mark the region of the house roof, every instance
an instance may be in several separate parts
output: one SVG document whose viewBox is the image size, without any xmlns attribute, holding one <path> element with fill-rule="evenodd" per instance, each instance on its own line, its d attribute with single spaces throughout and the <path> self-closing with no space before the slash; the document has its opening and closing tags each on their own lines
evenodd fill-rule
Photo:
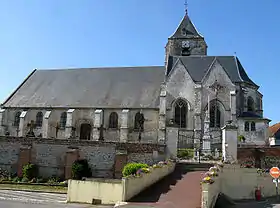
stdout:
<svg viewBox="0 0 280 208">
<path fill-rule="evenodd" d="M 192 78 L 195 82 L 201 82 L 212 63 L 216 60 L 220 63 L 225 70 L 229 77 L 233 83 L 240 82 L 246 82 L 251 84 L 257 86 L 248 76 L 245 71 L 240 62 L 238 58 L 234 56 L 174 56 L 170 56 L 168 62 L 169 66 L 167 68 L 167 75 L 169 74 L 173 66 L 177 61 L 178 59 L 181 60 L 184 65 Z"/>
<path fill-rule="evenodd" d="M 277 123 L 269 127 L 269 136 L 274 136 L 280 129 L 280 123 Z"/>
<path fill-rule="evenodd" d="M 164 80 L 165 72 L 165 67 L 161 66 L 151 66 L 147 67 L 126 67 L 104 68 L 71 69 L 63 70 L 37 70 L 29 76 L 19 88 L 3 103 L 3 107 L 18 107 L 22 108 L 35 107 L 41 108 L 50 107 L 72 107 L 81 108 L 85 107 L 116 108 L 120 107 L 127 108 L 157 108 L 159 102 L 160 86 Z"/>
</svg>

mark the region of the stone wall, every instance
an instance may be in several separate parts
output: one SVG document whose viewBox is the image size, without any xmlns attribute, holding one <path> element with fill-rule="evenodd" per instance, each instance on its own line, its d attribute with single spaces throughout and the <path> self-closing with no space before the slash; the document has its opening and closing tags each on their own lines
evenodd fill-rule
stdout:
<svg viewBox="0 0 280 208">
<path fill-rule="evenodd" d="M 47 109 L 30 109 L 26 111 L 26 115 L 22 120 L 23 129 L 22 130 L 22 135 L 20 131 L 21 126 L 16 127 L 12 124 L 14 124 L 15 116 L 17 112 L 23 112 L 23 109 L 18 109 L 10 108 L 3 111 L 3 125 L 0 121 L 0 130 L 3 129 L 3 131 L 0 131 L 0 136 L 4 136 L 5 132 L 9 132 L 11 137 L 12 136 L 25 136 L 28 130 L 27 124 L 32 120 L 35 121 L 36 119 L 36 115 L 39 111 L 43 113 L 44 117 L 46 116 Z M 116 109 L 103 109 L 102 112 L 100 124 L 103 124 L 104 130 L 104 136 L 105 140 L 110 141 L 120 141 L 120 137 L 122 126 L 122 108 Z M 48 119 L 44 118 L 43 123 L 42 127 L 36 127 L 34 130 L 35 136 L 42 134 L 42 137 L 53 138 L 59 139 L 63 139 L 67 138 L 67 128 L 63 128 L 55 129 L 60 122 L 60 117 L 63 112 L 66 112 L 70 109 L 64 108 L 66 109 L 61 109 L 50 109 L 50 114 Z M 81 124 L 90 124 L 92 129 L 91 140 L 96 140 L 93 138 L 94 128 L 96 126 L 95 111 L 97 109 L 73 109 L 73 116 L 71 119 L 71 127 L 75 127 L 75 132 L 73 136 L 78 139 L 80 136 L 81 128 Z M 157 142 L 158 132 L 158 119 L 159 117 L 157 109 L 142 109 L 145 119 L 144 126 L 144 130 L 142 133 L 142 142 Z M 128 111 L 127 117 L 126 119 L 128 124 L 127 128 L 129 141 L 138 141 L 138 131 L 134 129 L 134 125 L 135 117 L 136 113 L 140 111 L 140 109 L 132 109 Z M 109 117 L 111 112 L 116 112 L 118 115 L 118 124 L 117 128 L 111 129 L 109 127 Z M 98 137 L 99 132 L 95 133 Z"/>
<path fill-rule="evenodd" d="M 60 176 L 65 176 L 67 169 L 71 168 L 72 163 L 74 160 L 70 158 L 71 153 L 76 158 L 83 158 L 87 159 L 92 169 L 94 177 L 100 177 L 113 178 L 115 173 L 116 156 L 120 154 L 125 155 L 125 163 L 130 162 L 143 162 L 151 164 L 165 158 L 165 146 L 163 145 L 138 143 L 123 143 L 113 142 L 91 141 L 49 139 L 35 138 L 5 137 L 0 137 L 0 167 L 8 170 L 12 172 L 20 172 L 22 165 L 27 164 L 29 162 L 39 165 L 40 176 L 49 177 L 53 175 Z M 76 151 L 76 156 L 72 153 Z M 122 167 L 118 167 L 120 170 L 121 171 Z M 30 154 L 26 154 L 29 150 Z M 72 160 L 71 164 L 68 163 Z"/>
</svg>

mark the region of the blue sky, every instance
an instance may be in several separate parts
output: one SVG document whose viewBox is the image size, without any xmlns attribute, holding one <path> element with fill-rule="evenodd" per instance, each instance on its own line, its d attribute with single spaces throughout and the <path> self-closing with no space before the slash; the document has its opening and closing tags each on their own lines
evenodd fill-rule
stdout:
<svg viewBox="0 0 280 208">
<path fill-rule="evenodd" d="M 0 25 L 1 29 L 0 38 L 0 103 L 4 100 L 23 80 L 34 68 L 44 69 L 49 68 L 115 66 L 164 65 L 164 49 L 167 39 L 176 28 L 184 14 L 184 0 L 71 0 L 20 0 L 10 1 L 6 0 L 0 2 Z M 279 67 L 280 31 L 279 27 L 280 15 L 279 11 L 280 5 L 280 0 L 233 0 L 217 0 L 213 1 L 205 0 L 189 0 L 189 14 L 196 27 L 204 36 L 208 45 L 208 55 L 232 55 L 237 54 L 248 74 L 260 86 L 260 90 L 264 95 L 264 116 L 272 119 L 272 123 L 280 121 L 280 112 L 277 107 L 280 100 L 277 94 L 279 78 L 278 73 Z"/>
</svg>

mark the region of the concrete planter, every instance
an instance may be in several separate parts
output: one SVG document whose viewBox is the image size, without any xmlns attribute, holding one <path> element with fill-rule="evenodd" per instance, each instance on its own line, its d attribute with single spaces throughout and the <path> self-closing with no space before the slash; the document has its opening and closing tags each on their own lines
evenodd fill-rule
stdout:
<svg viewBox="0 0 280 208">
<path fill-rule="evenodd" d="M 171 163 L 170 165 L 166 165 L 162 167 L 158 168 L 154 168 L 150 173 L 144 174 L 138 177 L 129 177 L 118 180 L 114 179 L 90 179 L 85 181 L 73 180 L 69 179 L 68 183 L 67 202 L 85 203 L 91 204 L 97 201 L 102 204 L 114 204 L 118 202 L 126 201 L 130 199 L 138 194 L 142 191 L 166 176 L 173 172 L 175 168 L 175 163 Z"/>
</svg>

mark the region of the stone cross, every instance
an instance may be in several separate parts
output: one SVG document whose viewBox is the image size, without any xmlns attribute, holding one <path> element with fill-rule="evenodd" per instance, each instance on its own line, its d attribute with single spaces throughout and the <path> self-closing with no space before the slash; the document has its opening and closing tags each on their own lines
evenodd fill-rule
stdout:
<svg viewBox="0 0 280 208">
<path fill-rule="evenodd" d="M 219 151 L 216 147 L 215 152 L 215 158 L 219 158 L 220 154 L 219 156 Z"/>
<path fill-rule="evenodd" d="M 18 137 L 20 130 L 18 125 L 16 129 L 17 137 Z"/>
<path fill-rule="evenodd" d="M 141 134 L 144 124 L 145 119 L 143 113 L 140 113 L 140 116 L 138 122 L 137 120 L 138 124 L 139 131 L 138 140 L 140 143 L 141 139 Z"/>
<path fill-rule="evenodd" d="M 27 127 L 29 127 L 29 129 L 26 136 L 29 137 L 35 137 L 34 131 L 33 131 L 35 127 L 34 121 L 32 119 L 31 122 L 27 124 Z"/>
<path fill-rule="evenodd" d="M 75 127 L 71 127 L 71 133 L 70 138 L 74 138 L 75 137 L 75 133 L 76 129 Z"/>
<path fill-rule="evenodd" d="M 59 123 L 57 123 L 55 128 L 56 130 L 56 137 L 57 139 L 58 132 L 60 128 Z"/>
<path fill-rule="evenodd" d="M 99 140 L 103 141 L 104 139 L 104 130 L 106 130 L 103 125 L 102 123 L 98 129 L 99 131 Z"/>
<path fill-rule="evenodd" d="M 215 82 L 210 86 L 208 87 L 211 89 L 215 92 L 216 95 L 216 97 L 219 92 L 220 91 L 224 88 L 223 86 L 219 84 L 217 80 L 215 80 Z"/>
</svg>

